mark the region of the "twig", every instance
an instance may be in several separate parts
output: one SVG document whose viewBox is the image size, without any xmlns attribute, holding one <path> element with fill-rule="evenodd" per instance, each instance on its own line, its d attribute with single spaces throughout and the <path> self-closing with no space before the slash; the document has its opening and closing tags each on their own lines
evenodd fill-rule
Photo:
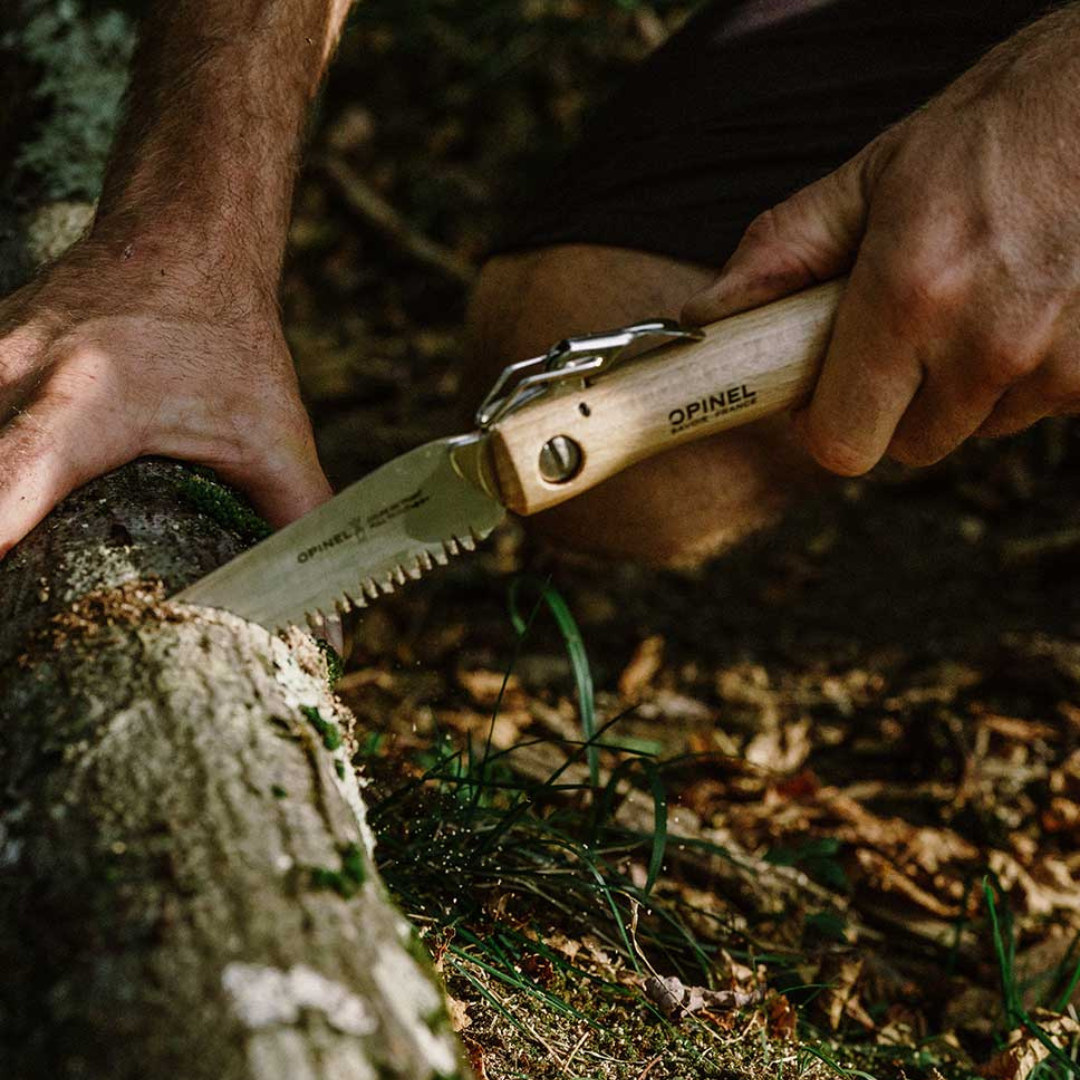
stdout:
<svg viewBox="0 0 1080 1080">
<path fill-rule="evenodd" d="M 485 989 L 503 1009 L 508 1015 L 513 1017 L 514 1022 L 520 1025 L 538 1044 L 548 1055 L 556 1066 L 562 1066 L 558 1055 L 547 1040 L 537 1032 L 533 1026 L 516 1014 L 507 1000 L 501 997 L 489 986 Z"/>
<path fill-rule="evenodd" d="M 476 269 L 449 249 L 419 232 L 381 195 L 368 184 L 342 160 L 336 157 L 326 157 L 318 160 L 315 165 L 334 183 L 350 209 L 369 226 L 373 228 L 419 262 L 466 288 L 470 288 L 476 277 Z"/>
<path fill-rule="evenodd" d="M 568 1074 L 572 1062 L 580 1050 L 591 1034 L 590 1030 L 587 1027 L 571 1051 L 565 1062 L 562 1063 L 561 1068 L 564 1074 Z"/>
<path fill-rule="evenodd" d="M 634 1080 L 646 1080 L 647 1075 L 652 1069 L 663 1057 L 663 1053 L 659 1053 L 650 1061 L 646 1065 L 642 1071 L 638 1075 Z"/>
</svg>

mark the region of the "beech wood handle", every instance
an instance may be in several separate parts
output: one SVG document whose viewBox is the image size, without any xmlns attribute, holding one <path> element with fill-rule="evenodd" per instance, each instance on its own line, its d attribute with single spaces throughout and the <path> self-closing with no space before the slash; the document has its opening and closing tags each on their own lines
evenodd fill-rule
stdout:
<svg viewBox="0 0 1080 1080">
<path fill-rule="evenodd" d="M 766 306 L 712 323 L 702 341 L 667 346 L 617 367 L 586 388 L 559 390 L 496 423 L 489 441 L 495 480 L 508 509 L 527 515 L 554 506 L 583 492 L 638 461 L 683 443 L 751 422 L 791 406 L 809 396 L 825 353 L 845 279 L 838 279 Z M 557 484 L 545 479 L 540 470 L 541 449 L 554 437 L 565 436 L 580 447 L 580 467 L 570 479 Z"/>
</svg>

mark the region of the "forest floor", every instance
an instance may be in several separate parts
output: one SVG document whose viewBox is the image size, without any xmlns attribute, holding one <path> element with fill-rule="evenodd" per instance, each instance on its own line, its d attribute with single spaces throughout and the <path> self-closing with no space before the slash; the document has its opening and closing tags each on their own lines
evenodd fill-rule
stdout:
<svg viewBox="0 0 1080 1080">
<path fill-rule="evenodd" d="M 1055 422 L 1002 446 L 974 445 L 931 471 L 894 471 L 842 485 L 709 566 L 684 574 L 556 557 L 509 524 L 476 554 L 369 608 L 357 625 L 339 693 L 357 714 L 382 871 L 444 971 L 477 1077 L 647 1080 L 721 1076 L 984 1076 L 1077 1075 L 1080 886 L 1080 440 L 1077 427 Z M 415 445 L 457 428 L 467 280 L 497 228 L 507 194 L 547 168 L 595 99 L 684 14 L 678 5 L 554 3 L 367 5 L 360 9 L 327 93 L 300 195 L 285 296 L 288 329 L 328 470 L 339 485 Z M 510 615 L 512 589 L 527 629 L 520 635 Z"/>
</svg>

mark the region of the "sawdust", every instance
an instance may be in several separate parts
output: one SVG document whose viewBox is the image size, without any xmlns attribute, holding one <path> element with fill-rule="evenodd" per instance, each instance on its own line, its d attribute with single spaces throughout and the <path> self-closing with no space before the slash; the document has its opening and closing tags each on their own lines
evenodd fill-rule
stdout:
<svg viewBox="0 0 1080 1080">
<path fill-rule="evenodd" d="M 194 609 L 171 603 L 167 600 L 164 582 L 157 578 L 145 578 L 126 582 L 113 588 L 91 592 L 73 601 L 31 637 L 29 649 L 17 658 L 17 662 L 22 669 L 28 667 L 43 654 L 81 643 L 107 629 L 138 626 L 150 621 L 173 623 L 186 622 L 198 617 Z"/>
</svg>

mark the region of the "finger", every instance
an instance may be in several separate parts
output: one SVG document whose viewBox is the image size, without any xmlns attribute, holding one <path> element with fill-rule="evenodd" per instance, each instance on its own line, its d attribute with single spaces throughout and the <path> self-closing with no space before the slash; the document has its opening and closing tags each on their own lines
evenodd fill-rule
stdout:
<svg viewBox="0 0 1080 1080">
<path fill-rule="evenodd" d="M 883 280 L 867 258 L 857 262 L 839 309 L 829 349 L 810 403 L 794 415 L 797 432 L 808 450 L 823 467 L 841 475 L 856 476 L 870 470 L 883 457 L 898 424 L 919 389 L 924 374 L 916 343 L 901 334 L 902 325 L 887 317 L 890 307 Z"/>
<path fill-rule="evenodd" d="M 78 412 L 65 407 L 64 403 L 45 398 L 34 402 L 19 411 L 0 431 L 0 558 L 4 555 L 52 510 L 61 499 L 92 476 L 121 464 L 109 455 L 110 448 L 90 437 Z"/>
<path fill-rule="evenodd" d="M 978 430 L 993 410 L 1002 393 L 1000 386 L 979 378 L 976 366 L 968 362 L 965 370 L 956 364 L 944 365 L 939 362 L 925 377 L 908 408 L 899 422 L 887 449 L 887 455 L 904 464 L 915 466 L 928 466 L 944 458 Z"/>
<path fill-rule="evenodd" d="M 1003 395 L 989 415 L 974 433 L 981 437 L 998 438 L 1009 436 L 1025 430 L 1049 415 L 1062 415 L 1074 413 L 1080 406 L 1080 401 L 1073 409 L 1049 410 L 1042 395 L 1032 392 L 1027 388 L 1018 387 Z"/>
<path fill-rule="evenodd" d="M 1063 394 L 1060 388 L 1075 386 L 1076 358 L 1071 356 L 1064 360 L 1054 356 L 1037 372 L 1008 389 L 998 400 L 993 409 L 977 430 L 979 436 L 995 438 L 1011 435 L 1024 430 L 1048 416 L 1076 415 L 1080 410 L 1080 390 Z"/>
<path fill-rule="evenodd" d="M 737 248 L 715 282 L 687 302 L 682 313 L 683 320 L 692 325 L 700 325 L 763 304 L 842 273 L 851 263 L 864 231 L 868 208 L 868 176 L 873 154 L 873 145 L 837 170 L 760 215 L 750 225 Z"/>
</svg>

